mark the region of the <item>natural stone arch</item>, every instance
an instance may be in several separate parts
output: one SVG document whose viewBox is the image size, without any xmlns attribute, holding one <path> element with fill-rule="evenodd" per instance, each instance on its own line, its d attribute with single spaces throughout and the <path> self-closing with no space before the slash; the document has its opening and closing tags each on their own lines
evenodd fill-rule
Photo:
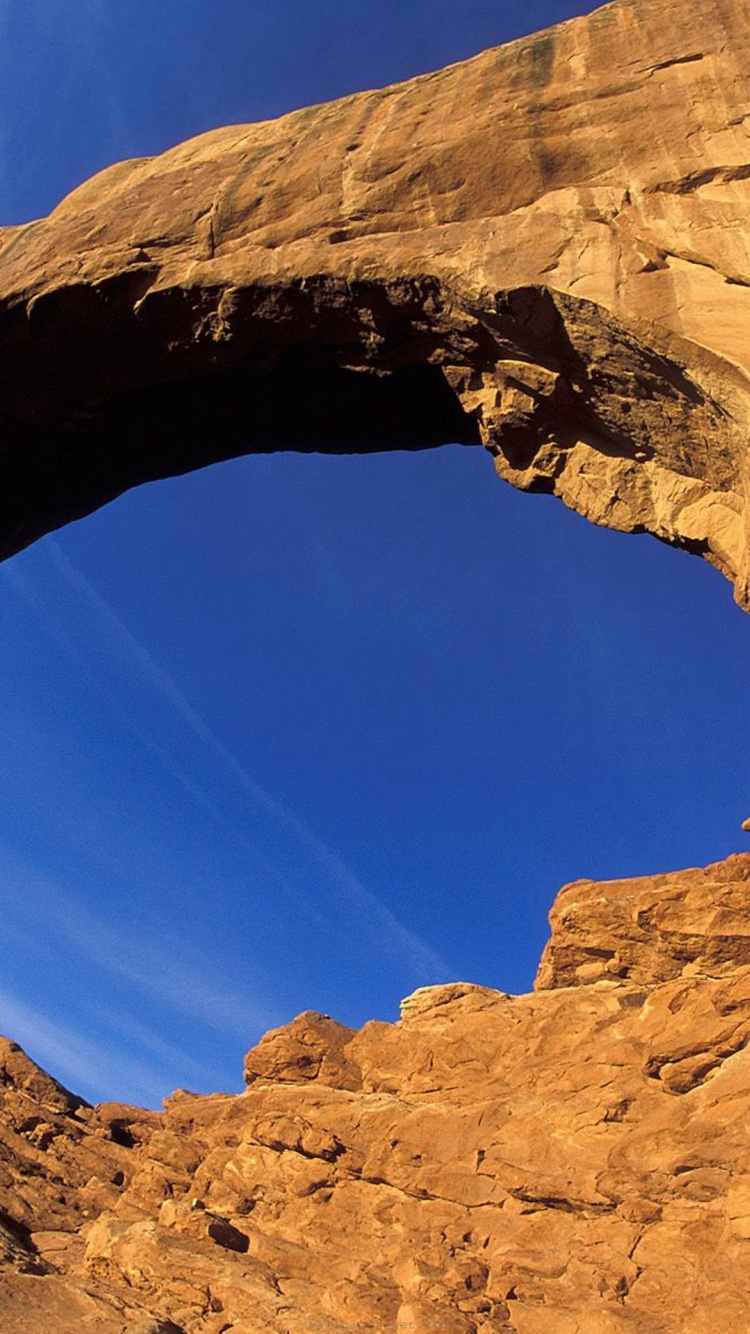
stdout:
<svg viewBox="0 0 750 1334">
<path fill-rule="evenodd" d="M 353 451 L 459 442 L 489 447 L 502 477 L 525 489 L 552 492 L 593 521 L 628 531 L 645 531 L 708 558 L 735 582 L 737 598 L 748 606 L 747 430 L 750 401 L 745 333 L 750 317 L 750 256 L 744 237 L 750 181 L 744 120 L 750 105 L 750 42 L 741 7 L 710 0 L 689 23 L 683 3 L 619 0 L 594 14 L 408 84 L 292 114 L 273 123 L 211 132 L 157 158 L 119 164 L 74 192 L 47 220 L 0 232 L 1 554 L 10 555 L 49 529 L 89 511 L 131 486 L 243 453 L 283 448 Z"/>
<path fill-rule="evenodd" d="M 431 446 L 447 439 L 486 445 L 511 483 L 553 493 L 600 524 L 652 532 L 719 564 L 750 606 L 747 569 L 747 204 L 748 30 L 744 0 L 620 0 L 596 15 L 412 84 L 291 116 L 273 125 L 216 132 L 154 161 L 120 165 L 77 192 L 47 221 L 0 235 L 0 555 L 138 483 L 247 451 L 284 447 L 333 450 Z M 176 1094 L 163 1114 L 110 1104 L 92 1110 L 35 1067 L 13 1043 L 1 1041 L 3 1171 L 15 1189 L 0 1214 L 3 1325 L 117 1333 L 123 1328 L 287 1328 L 289 1320 L 430 1327 L 442 1311 L 452 1328 L 661 1329 L 667 1308 L 674 1328 L 748 1328 L 748 1300 L 737 1280 L 748 1239 L 748 892 L 750 856 L 698 870 L 601 885 L 579 881 L 561 894 L 535 997 L 512 997 L 468 984 L 422 989 L 404 1003 L 402 1024 L 370 1023 L 358 1034 L 312 1012 L 270 1035 L 248 1056 L 243 1096 Z"/>
</svg>

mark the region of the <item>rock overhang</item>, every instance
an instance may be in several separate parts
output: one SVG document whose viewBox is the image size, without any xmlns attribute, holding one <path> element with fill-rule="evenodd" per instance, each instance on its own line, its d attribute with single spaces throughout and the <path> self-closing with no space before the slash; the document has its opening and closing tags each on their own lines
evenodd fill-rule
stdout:
<svg viewBox="0 0 750 1334">
<path fill-rule="evenodd" d="M 739 602 L 748 604 L 748 358 L 745 335 L 750 315 L 750 245 L 744 220 L 750 200 L 748 34 L 744 5 L 711 0 L 690 25 L 682 4 L 618 0 L 593 14 L 408 83 L 293 113 L 277 121 L 213 131 L 155 158 L 121 163 L 77 189 L 47 219 L 0 233 L 0 550 L 5 556 L 134 485 L 236 455 L 282 448 L 342 451 L 428 447 L 451 441 L 488 447 L 502 477 L 523 489 L 551 492 L 593 521 L 625 531 L 645 531 L 708 559 L 733 580 Z"/>
</svg>

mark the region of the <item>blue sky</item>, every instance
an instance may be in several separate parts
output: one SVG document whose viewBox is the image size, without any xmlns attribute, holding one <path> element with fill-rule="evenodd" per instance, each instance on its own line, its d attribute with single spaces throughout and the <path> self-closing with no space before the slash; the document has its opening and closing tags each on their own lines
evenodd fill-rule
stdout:
<svg viewBox="0 0 750 1334">
<path fill-rule="evenodd" d="M 547 931 L 545 915 L 560 884 L 584 876 L 611 878 L 709 862 L 745 845 L 738 824 L 750 811 L 750 725 L 746 706 L 750 628 L 717 572 L 654 542 L 595 530 L 548 498 L 522 496 L 499 483 L 481 450 L 452 447 L 430 453 L 338 458 L 288 455 L 237 461 L 135 492 L 0 566 L 0 929 L 0 1028 L 83 1095 L 154 1103 L 179 1083 L 200 1090 L 240 1087 L 241 1055 L 265 1030 L 311 1007 L 358 1025 L 370 1017 L 395 1018 L 399 999 L 419 985 L 461 977 L 514 992 L 529 989 Z M 37 216 L 93 170 L 123 156 L 151 152 L 213 125 L 274 115 L 293 106 L 418 73 L 586 8 L 475 3 L 244 3 L 0 0 L 0 190 L 3 223 Z"/>
</svg>

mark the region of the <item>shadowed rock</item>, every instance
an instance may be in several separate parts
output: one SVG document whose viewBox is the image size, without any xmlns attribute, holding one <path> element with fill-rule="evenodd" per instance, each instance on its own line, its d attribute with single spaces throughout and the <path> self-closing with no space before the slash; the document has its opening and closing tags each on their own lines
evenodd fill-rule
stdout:
<svg viewBox="0 0 750 1334">
<path fill-rule="evenodd" d="M 743 0 L 618 0 L 603 10 L 409 83 L 293 113 L 275 122 L 214 130 L 160 156 L 113 166 L 73 193 L 47 219 L 0 233 L 0 553 L 8 556 L 50 528 L 87 512 L 130 486 L 242 453 L 282 449 L 344 451 L 427 447 L 450 441 L 489 448 L 501 476 L 521 488 L 555 493 L 590 520 L 626 531 L 647 531 L 710 560 L 735 582 L 737 598 L 748 606 L 748 424 L 750 27 Z"/>
<path fill-rule="evenodd" d="M 116 166 L 75 192 L 48 220 L 0 233 L 0 554 L 6 555 L 137 483 L 245 452 L 285 448 L 347 451 L 460 442 L 489 448 L 503 477 L 524 489 L 550 491 L 597 523 L 652 534 L 708 558 L 734 580 L 739 601 L 749 606 L 747 496 L 749 11 L 741 0 L 619 0 L 605 10 L 434 75 L 259 125 L 212 132 L 160 157 Z M 256 1334 L 370 1327 L 466 1334 L 613 1334 L 750 1329 L 750 1301 L 743 1277 L 750 1230 L 750 949 L 750 854 L 709 868 L 610 884 L 576 883 L 560 893 L 534 996 L 514 997 L 466 982 L 422 989 L 406 1000 L 399 1024 L 372 1022 L 357 1032 L 311 1011 L 267 1037 L 248 1055 L 242 1095 L 175 1093 L 161 1114 L 112 1103 L 93 1109 L 46 1075 L 12 1042 L 0 1046 L 0 1327 L 16 1334 Z"/>
</svg>

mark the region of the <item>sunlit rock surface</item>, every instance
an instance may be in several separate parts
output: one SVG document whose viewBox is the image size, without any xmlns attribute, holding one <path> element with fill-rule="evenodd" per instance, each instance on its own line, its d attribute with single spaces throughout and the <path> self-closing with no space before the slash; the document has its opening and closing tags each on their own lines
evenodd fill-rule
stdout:
<svg viewBox="0 0 750 1334">
<path fill-rule="evenodd" d="M 524 489 L 550 491 L 595 522 L 657 536 L 708 558 L 734 580 L 739 600 L 749 607 L 748 490 L 750 12 L 737 0 L 619 0 L 593 15 L 430 76 L 260 125 L 214 131 L 157 158 L 118 165 L 79 189 L 46 220 L 0 232 L 0 553 L 5 556 L 135 484 L 239 453 L 282 448 L 358 451 L 459 441 L 491 450 L 501 476 Z M 370 1023 L 358 1033 L 312 1011 L 267 1037 L 248 1055 L 243 1095 L 176 1093 L 163 1113 L 110 1104 L 92 1109 L 37 1068 L 12 1041 L 0 1046 L 0 1328 L 10 1334 L 301 1334 L 312 1329 L 399 1328 L 455 1334 L 662 1334 L 749 1330 L 750 1152 L 750 854 L 713 867 L 613 884 L 575 883 L 559 895 L 535 995 L 516 997 L 465 983 L 424 989 L 406 1000 L 400 1024 Z"/>
<path fill-rule="evenodd" d="M 9 555 L 48 529 L 90 510 L 133 484 L 240 453 L 285 448 L 355 451 L 459 441 L 488 447 L 502 476 L 521 488 L 553 492 L 595 522 L 628 531 L 648 531 L 711 560 L 735 582 L 738 599 L 748 606 L 748 328 L 750 324 L 750 18 L 745 0 L 619 0 L 593 14 L 408 83 L 294 113 L 274 122 L 215 130 L 157 157 L 115 165 L 75 191 L 45 220 L 0 231 L 0 553 Z"/>
<path fill-rule="evenodd" d="M 371 1022 L 358 1032 L 313 1012 L 266 1036 L 247 1058 L 247 1090 L 240 1095 L 176 1093 L 163 1114 L 113 1104 L 92 1108 L 69 1095 L 8 1041 L 0 1049 L 0 1327 L 9 1334 L 158 1334 L 302 1334 L 312 1329 L 402 1328 L 458 1334 L 581 1334 L 740 1331 L 750 1328 L 746 1257 L 750 1231 L 750 1060 L 746 1046 L 750 1028 L 750 854 L 707 868 L 623 882 L 574 884 L 560 892 L 535 994 L 517 997 L 466 983 L 424 988 L 404 1002 L 400 1023 Z"/>
</svg>

